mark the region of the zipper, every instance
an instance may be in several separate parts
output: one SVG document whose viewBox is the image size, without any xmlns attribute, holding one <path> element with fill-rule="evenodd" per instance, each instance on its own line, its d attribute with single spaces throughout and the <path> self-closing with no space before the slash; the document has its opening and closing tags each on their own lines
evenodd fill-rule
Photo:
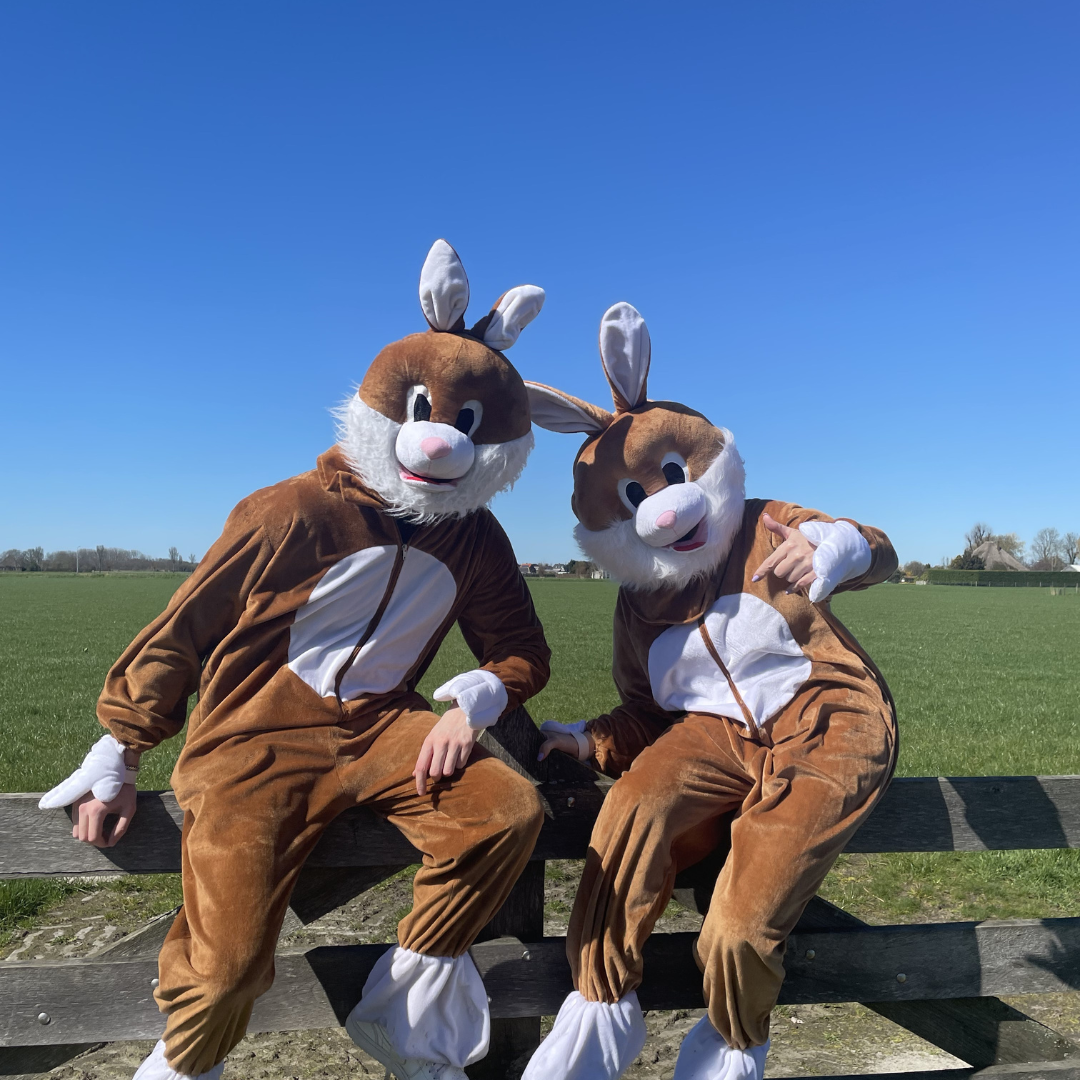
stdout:
<svg viewBox="0 0 1080 1080">
<path fill-rule="evenodd" d="M 759 728 L 751 712 L 741 696 L 729 671 L 723 662 L 708 632 L 704 613 L 698 620 L 698 628 L 707 650 L 725 677 L 732 693 L 743 714 L 748 730 L 752 733 L 758 732 Z"/>
<path fill-rule="evenodd" d="M 407 555 L 409 545 L 399 542 L 394 564 L 383 596 L 373 616 L 360 639 L 354 647 L 348 658 L 338 671 L 335 678 L 335 695 L 340 711 L 344 716 L 344 707 L 341 697 L 341 685 L 344 677 L 357 658 L 361 650 L 371 637 L 383 617 L 399 578 Z"/>
</svg>

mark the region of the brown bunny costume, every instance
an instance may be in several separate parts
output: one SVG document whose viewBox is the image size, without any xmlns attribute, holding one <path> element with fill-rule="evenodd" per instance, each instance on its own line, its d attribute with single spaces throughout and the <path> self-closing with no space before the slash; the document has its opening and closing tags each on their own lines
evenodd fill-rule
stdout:
<svg viewBox="0 0 1080 1080">
<path fill-rule="evenodd" d="M 510 290 L 471 332 L 463 328 L 468 285 L 454 249 L 440 240 L 429 254 L 421 280 L 421 302 L 432 329 L 387 346 L 373 361 L 358 394 L 342 411 L 340 442 L 308 472 L 251 495 L 231 513 L 222 535 L 161 615 L 139 635 L 109 673 L 97 710 L 101 721 L 122 746 L 145 750 L 182 730 L 189 696 L 199 692 L 173 782 L 182 808 L 184 905 L 161 951 L 157 1002 L 168 1017 L 164 1040 L 139 1071 L 146 1080 L 211 1073 L 244 1034 L 254 1001 L 273 982 L 275 945 L 296 876 L 326 826 L 350 805 L 365 804 L 394 823 L 424 855 L 414 882 L 414 906 L 399 926 L 399 946 L 380 961 L 350 1022 L 350 1033 L 403 1077 L 427 1061 L 434 1064 L 423 1076 L 464 1077 L 461 1067 L 487 1052 L 487 996 L 466 950 L 503 902 L 531 852 L 543 815 L 532 785 L 477 746 L 465 768 L 417 796 L 413 771 L 423 742 L 438 718 L 414 689 L 455 621 L 482 667 L 451 680 L 435 696 L 458 701 L 475 729 L 489 725 L 542 688 L 548 677 L 549 651 L 508 539 L 484 503 L 516 479 L 532 444 L 528 400 L 521 378 L 502 354 L 539 309 L 544 293 L 531 285 Z"/>
<path fill-rule="evenodd" d="M 640 1051 L 645 1034 L 634 990 L 643 979 L 642 946 L 671 897 L 675 874 L 716 847 L 732 814 L 731 845 L 697 944 L 709 1014 L 684 1040 L 675 1080 L 761 1076 L 772 1008 L 782 985 L 785 940 L 841 850 L 875 803 L 892 773 L 896 751 L 895 713 L 889 690 L 875 665 L 828 608 L 830 590 L 863 588 L 886 579 L 897 566 L 894 551 L 882 532 L 783 502 L 744 499 L 742 465 L 730 434 L 683 405 L 645 400 L 650 344 L 644 321 L 630 305 L 616 305 L 601 322 L 601 354 L 616 405 L 615 415 L 547 387 L 529 384 L 535 423 L 557 430 L 589 433 L 575 463 L 576 537 L 587 554 L 622 581 L 615 617 L 613 675 L 623 703 L 610 714 L 573 726 L 583 749 L 593 737 L 592 765 L 616 779 L 597 820 L 566 941 L 576 989 L 525 1073 L 526 1080 L 615 1079 Z M 783 541 L 763 523 L 765 513 L 784 526 L 802 531 L 816 548 L 810 597 L 791 592 L 772 573 L 754 581 L 754 571 Z"/>
</svg>

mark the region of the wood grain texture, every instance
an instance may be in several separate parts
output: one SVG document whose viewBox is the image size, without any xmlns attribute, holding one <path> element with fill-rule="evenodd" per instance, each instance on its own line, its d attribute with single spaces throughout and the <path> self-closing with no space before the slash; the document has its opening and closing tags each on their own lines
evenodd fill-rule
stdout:
<svg viewBox="0 0 1080 1080">
<path fill-rule="evenodd" d="M 1080 1048 L 1053 1030 L 993 996 L 924 1001 L 862 1002 L 865 1006 L 974 1067 L 984 1068 L 995 1065 L 1064 1060 L 1080 1053 Z M 799 922 L 799 930 L 806 931 L 862 927 L 865 923 L 820 897 L 814 897 Z"/>
<path fill-rule="evenodd" d="M 1080 988 L 1080 918 L 993 923 L 874 927 L 799 932 L 792 936 L 786 959 L 787 977 L 779 1001 L 786 1004 L 862 1001 L 887 1002 L 1053 992 Z M 0 1045 L 11 1046 L 157 1038 L 162 1022 L 151 996 L 151 981 L 156 975 L 156 962 L 144 959 L 94 960 L 0 965 Z M 275 985 L 256 1005 L 250 1031 L 292 1030 L 339 1025 L 359 998 L 366 974 L 387 945 L 323 947 L 279 952 Z M 475 945 L 471 951 L 486 985 L 493 1018 L 553 1015 L 572 986 L 562 938 L 551 938 L 529 943 L 503 938 Z M 646 979 L 638 993 L 644 1010 L 702 1007 L 701 976 L 690 954 L 694 933 L 655 934 L 645 946 Z M 51 1017 L 46 1027 L 36 1021 L 43 1010 Z"/>
<path fill-rule="evenodd" d="M 951 1069 L 936 1071 L 919 1071 L 882 1074 L 855 1074 L 815 1077 L 815 1080 L 880 1080 L 884 1075 L 890 1080 L 1080 1080 L 1080 1064 L 1067 1061 L 1050 1061 L 1005 1065 L 985 1068 Z"/>
<path fill-rule="evenodd" d="M 852 852 L 976 851 L 1080 847 L 1080 777 L 1045 777 L 903 778 L 895 780 L 877 808 L 847 847 Z M 36 794 L 0 794 L 0 834 L 6 837 L 0 853 L 0 877 L 179 872 L 181 813 L 171 792 L 140 792 L 137 816 L 129 834 L 116 847 L 102 851 L 72 840 L 66 810 L 38 811 Z M 608 784 L 593 777 L 576 776 L 539 784 L 548 816 L 532 858 L 540 860 L 584 857 L 592 825 Z M 310 867 L 355 867 L 410 864 L 420 857 L 393 826 L 363 808 L 344 813 L 327 830 L 308 862 Z M 559 769 L 583 769 L 568 760 Z"/>
</svg>

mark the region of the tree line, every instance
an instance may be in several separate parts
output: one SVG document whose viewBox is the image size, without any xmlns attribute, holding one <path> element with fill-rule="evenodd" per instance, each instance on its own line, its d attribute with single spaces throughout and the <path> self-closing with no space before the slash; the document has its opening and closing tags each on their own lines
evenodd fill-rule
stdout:
<svg viewBox="0 0 1080 1080">
<path fill-rule="evenodd" d="M 46 554 L 41 547 L 25 549 L 9 549 L 0 554 L 0 571 L 48 572 L 53 571 L 67 572 L 142 571 L 165 571 L 184 572 L 193 570 L 198 561 L 194 552 L 184 560 L 176 547 L 170 547 L 168 558 L 156 558 L 135 550 L 122 549 L 98 545 L 97 547 L 55 551 Z"/>
<path fill-rule="evenodd" d="M 988 541 L 992 541 L 998 548 L 1026 565 L 1029 570 L 1057 572 L 1070 565 L 1080 563 L 1080 533 L 1073 531 L 1061 533 L 1054 527 L 1039 529 L 1028 546 L 1015 532 L 996 534 L 986 522 L 977 522 L 965 535 L 965 547 L 962 553 L 950 559 L 944 558 L 936 565 L 941 568 L 978 570 L 986 569 L 983 558 L 975 552 Z M 914 560 L 904 566 L 905 575 L 917 578 L 924 575 L 931 565 Z"/>
</svg>

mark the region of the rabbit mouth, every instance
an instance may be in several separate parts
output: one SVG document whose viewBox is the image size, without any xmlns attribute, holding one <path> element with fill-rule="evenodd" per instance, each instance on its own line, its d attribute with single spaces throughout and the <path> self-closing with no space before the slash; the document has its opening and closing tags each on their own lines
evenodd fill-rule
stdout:
<svg viewBox="0 0 1080 1080">
<path fill-rule="evenodd" d="M 402 480 L 410 483 L 436 487 L 454 487 L 457 483 L 457 478 L 443 479 L 424 476 L 420 474 L 415 473 L 399 463 L 399 472 Z"/>
<path fill-rule="evenodd" d="M 682 537 L 666 547 L 672 550 L 682 552 L 694 551 L 704 546 L 707 541 L 708 524 L 707 515 L 699 521 L 695 527 Z"/>
</svg>

